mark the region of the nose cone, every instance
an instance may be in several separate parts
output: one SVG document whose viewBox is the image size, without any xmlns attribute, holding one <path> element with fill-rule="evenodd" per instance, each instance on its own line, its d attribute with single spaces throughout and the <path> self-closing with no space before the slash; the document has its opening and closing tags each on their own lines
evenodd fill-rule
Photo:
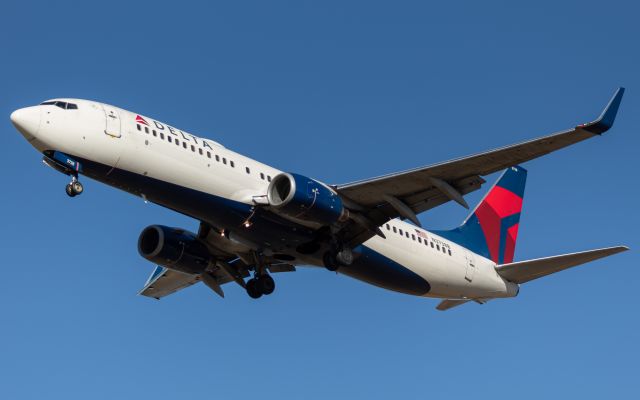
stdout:
<svg viewBox="0 0 640 400">
<path fill-rule="evenodd" d="M 33 106 L 19 109 L 13 112 L 10 117 L 13 124 L 27 139 L 33 139 L 39 130 L 41 113 L 39 106 Z"/>
</svg>

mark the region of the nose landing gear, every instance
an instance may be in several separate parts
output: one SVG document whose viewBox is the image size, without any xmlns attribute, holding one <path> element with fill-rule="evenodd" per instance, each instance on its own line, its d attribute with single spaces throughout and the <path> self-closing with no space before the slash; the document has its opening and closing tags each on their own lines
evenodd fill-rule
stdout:
<svg viewBox="0 0 640 400">
<path fill-rule="evenodd" d="M 78 179 L 76 175 L 72 175 L 72 179 L 70 183 L 66 185 L 66 186 L 65 190 L 68 196 L 73 197 L 74 197 L 81 194 L 82 193 L 84 189 L 82 184 L 78 181 Z"/>
</svg>

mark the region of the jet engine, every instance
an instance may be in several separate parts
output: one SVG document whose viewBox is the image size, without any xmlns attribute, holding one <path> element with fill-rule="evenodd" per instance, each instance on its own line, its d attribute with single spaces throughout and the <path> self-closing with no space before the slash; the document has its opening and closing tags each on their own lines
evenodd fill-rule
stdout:
<svg viewBox="0 0 640 400">
<path fill-rule="evenodd" d="M 138 241 L 138 250 L 140 255 L 151 262 L 161 265 L 167 268 L 190 274 L 199 274 L 203 272 L 207 266 L 210 258 L 210 254 L 206 245 L 199 240 L 195 234 L 178 228 L 174 228 L 158 225 L 151 225 L 143 230 Z"/>
<path fill-rule="evenodd" d="M 345 220 L 348 216 L 348 211 L 344 208 L 342 200 L 336 191 L 321 182 L 294 173 L 280 173 L 273 178 L 267 190 L 267 196 L 268 202 L 275 212 L 287 218 L 297 221 L 302 221 L 323 226 Z"/>
</svg>

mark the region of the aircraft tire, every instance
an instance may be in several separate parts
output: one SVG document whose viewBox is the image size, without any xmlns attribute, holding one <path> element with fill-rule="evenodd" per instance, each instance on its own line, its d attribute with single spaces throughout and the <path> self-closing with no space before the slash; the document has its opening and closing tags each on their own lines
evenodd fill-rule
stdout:
<svg viewBox="0 0 640 400">
<path fill-rule="evenodd" d="M 251 279 L 247 282 L 246 287 L 247 294 L 251 297 L 251 298 L 256 299 L 260 298 L 262 296 L 262 292 L 259 287 L 256 279 Z"/>
<path fill-rule="evenodd" d="M 333 253 L 329 251 L 324 254 L 323 259 L 323 263 L 326 269 L 333 272 L 337 271 L 339 267 L 339 265 L 334 254 Z"/>
<path fill-rule="evenodd" d="M 266 274 L 261 276 L 260 276 L 257 281 L 257 285 L 259 288 L 262 294 L 267 295 L 269 295 L 273 293 L 275 289 L 275 282 L 271 276 Z"/>
<path fill-rule="evenodd" d="M 72 185 L 71 184 L 67 184 L 65 188 L 66 194 L 70 197 L 75 197 L 76 195 L 75 191 L 74 190 Z"/>
<path fill-rule="evenodd" d="M 72 188 L 76 195 L 78 195 L 82 193 L 84 189 L 82 184 L 78 181 L 76 181 L 71 184 Z"/>
<path fill-rule="evenodd" d="M 343 248 L 342 250 L 337 253 L 336 258 L 339 264 L 347 266 L 351 265 L 353 262 L 353 253 L 351 249 L 349 248 Z"/>
</svg>

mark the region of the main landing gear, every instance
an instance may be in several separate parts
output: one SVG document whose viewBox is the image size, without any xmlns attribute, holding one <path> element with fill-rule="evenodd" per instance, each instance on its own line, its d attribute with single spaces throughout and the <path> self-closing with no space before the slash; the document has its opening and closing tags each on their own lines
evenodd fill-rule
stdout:
<svg viewBox="0 0 640 400">
<path fill-rule="evenodd" d="M 78 181 L 78 179 L 76 175 L 72 175 L 72 179 L 70 183 L 66 185 L 65 189 L 68 196 L 73 197 L 74 197 L 81 194 L 82 193 L 84 189 L 82 184 Z"/>
<path fill-rule="evenodd" d="M 251 298 L 255 299 L 259 298 L 263 295 L 268 295 L 274 292 L 275 288 L 275 282 L 271 276 L 267 274 L 262 274 L 264 275 L 259 275 L 249 280 L 246 285 L 246 289 L 247 293 Z"/>
<path fill-rule="evenodd" d="M 263 295 L 269 295 L 273 293 L 275 289 L 275 282 L 271 276 L 269 275 L 265 264 L 261 254 L 254 252 L 253 256 L 255 262 L 253 278 L 248 280 L 246 284 L 246 289 L 247 293 L 251 298 L 255 299 L 259 298 Z"/>
<path fill-rule="evenodd" d="M 338 270 L 340 266 L 347 266 L 353 264 L 353 253 L 351 249 L 347 247 L 342 247 L 340 250 L 336 249 L 332 249 L 326 252 L 323 256 L 323 263 L 326 269 L 333 272 Z"/>
</svg>

